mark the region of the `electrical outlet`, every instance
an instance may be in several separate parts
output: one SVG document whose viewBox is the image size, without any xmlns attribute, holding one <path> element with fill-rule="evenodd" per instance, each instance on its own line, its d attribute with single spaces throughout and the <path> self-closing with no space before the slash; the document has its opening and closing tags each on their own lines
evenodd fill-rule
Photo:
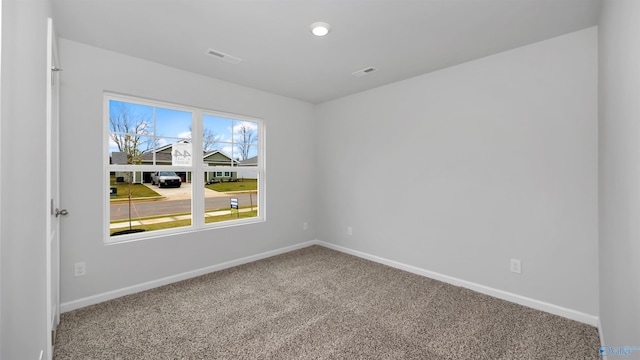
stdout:
<svg viewBox="0 0 640 360">
<path fill-rule="evenodd" d="M 86 275 L 86 266 L 85 262 L 74 263 L 74 276 L 77 277 Z"/>
<path fill-rule="evenodd" d="M 519 274 L 521 274 L 522 270 L 521 265 L 521 261 L 516 259 L 511 259 L 510 268 L 511 272 Z"/>
<path fill-rule="evenodd" d="M 348 226 L 347 229 L 347 234 L 349 235 L 353 235 L 353 230 L 351 226 Z"/>
<path fill-rule="evenodd" d="M 306 231 L 308 230 L 308 222 L 304 222 L 303 225 L 303 230 Z"/>
</svg>

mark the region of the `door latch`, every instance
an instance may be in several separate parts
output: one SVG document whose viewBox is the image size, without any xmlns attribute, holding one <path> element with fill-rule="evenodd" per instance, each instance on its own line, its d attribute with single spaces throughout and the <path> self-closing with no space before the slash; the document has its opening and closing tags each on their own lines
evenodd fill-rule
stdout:
<svg viewBox="0 0 640 360">
<path fill-rule="evenodd" d="M 55 217 L 63 216 L 68 215 L 68 211 L 65 209 L 59 210 L 61 209 L 56 209 L 55 212 Z"/>
</svg>

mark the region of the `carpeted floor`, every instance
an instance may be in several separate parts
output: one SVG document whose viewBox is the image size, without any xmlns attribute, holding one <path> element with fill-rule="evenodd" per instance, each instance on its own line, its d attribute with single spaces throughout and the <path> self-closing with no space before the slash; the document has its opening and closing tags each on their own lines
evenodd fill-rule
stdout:
<svg viewBox="0 0 640 360">
<path fill-rule="evenodd" d="M 55 359 L 391 359 L 598 359 L 599 341 L 597 330 L 593 327 L 355 257 L 318 246 L 307 248 L 62 314 L 55 347 Z"/>
</svg>

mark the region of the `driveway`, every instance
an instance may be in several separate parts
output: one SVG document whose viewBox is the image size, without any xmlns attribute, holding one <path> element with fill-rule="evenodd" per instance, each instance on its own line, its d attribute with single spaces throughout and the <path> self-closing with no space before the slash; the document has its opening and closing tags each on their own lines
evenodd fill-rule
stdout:
<svg viewBox="0 0 640 360">
<path fill-rule="evenodd" d="M 191 189 L 192 183 L 182 183 L 181 187 L 177 188 L 173 187 L 165 187 L 161 188 L 155 185 L 151 185 L 150 183 L 143 184 L 169 200 L 191 199 Z M 222 193 L 206 188 L 205 189 L 205 198 L 214 197 L 223 197 L 230 195 Z"/>
</svg>

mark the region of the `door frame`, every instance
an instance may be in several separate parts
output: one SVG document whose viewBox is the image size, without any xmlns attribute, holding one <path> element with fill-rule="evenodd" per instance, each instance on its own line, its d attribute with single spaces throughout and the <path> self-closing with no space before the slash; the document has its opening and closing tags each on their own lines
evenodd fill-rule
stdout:
<svg viewBox="0 0 640 360">
<path fill-rule="evenodd" d="M 47 345 L 46 358 L 52 360 L 55 330 L 60 320 L 60 233 L 60 219 L 58 215 L 60 193 L 59 166 L 59 82 L 58 67 L 59 63 L 55 33 L 52 18 L 47 18 L 47 45 L 46 114 L 47 156 L 46 163 L 46 190 L 47 194 L 46 215 L 46 237 L 45 241 L 46 253 L 46 331 Z"/>
</svg>

